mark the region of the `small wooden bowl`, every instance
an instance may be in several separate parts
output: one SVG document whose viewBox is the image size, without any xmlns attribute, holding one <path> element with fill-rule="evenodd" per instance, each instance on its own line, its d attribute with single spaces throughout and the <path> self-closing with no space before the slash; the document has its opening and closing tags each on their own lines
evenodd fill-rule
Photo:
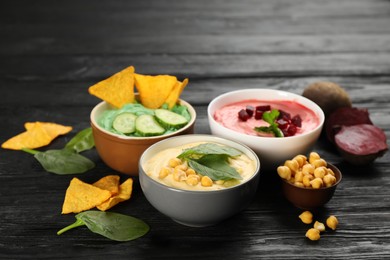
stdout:
<svg viewBox="0 0 390 260">
<path fill-rule="evenodd" d="M 336 189 L 342 178 L 342 175 L 339 169 L 333 165 L 328 163 L 327 166 L 329 168 L 335 173 L 336 180 L 335 184 L 329 187 L 325 187 L 318 189 L 309 188 L 305 187 L 299 187 L 291 183 L 284 179 L 282 179 L 282 189 L 285 196 L 288 201 L 289 201 L 298 208 L 308 210 L 317 208 L 322 206 L 326 204 L 333 196 Z"/>
</svg>

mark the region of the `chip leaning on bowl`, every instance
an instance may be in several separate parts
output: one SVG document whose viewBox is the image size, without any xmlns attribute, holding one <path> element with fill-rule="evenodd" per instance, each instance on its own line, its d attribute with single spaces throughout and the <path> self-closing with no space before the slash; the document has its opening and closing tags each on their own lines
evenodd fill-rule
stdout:
<svg viewBox="0 0 390 260">
<path fill-rule="evenodd" d="M 104 101 L 94 107 L 90 115 L 92 130 L 97 151 L 104 162 L 113 169 L 126 174 L 138 175 L 138 160 L 144 150 L 152 144 L 170 136 L 193 133 L 196 112 L 190 104 L 179 98 L 181 93 L 188 83 L 188 78 L 180 82 L 175 76 L 167 75 L 159 75 L 155 76 L 136 74 L 134 68 L 131 66 L 90 87 L 88 92 Z"/>
</svg>

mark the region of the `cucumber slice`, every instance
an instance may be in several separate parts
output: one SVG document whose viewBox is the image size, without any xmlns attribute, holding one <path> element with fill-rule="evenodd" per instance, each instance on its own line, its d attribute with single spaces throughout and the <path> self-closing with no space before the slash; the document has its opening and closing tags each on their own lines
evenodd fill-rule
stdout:
<svg viewBox="0 0 390 260">
<path fill-rule="evenodd" d="M 135 123 L 135 127 L 138 134 L 142 136 L 151 136 L 162 135 L 165 131 L 165 129 L 158 124 L 158 123 L 152 115 L 141 115 L 136 119 Z"/>
<path fill-rule="evenodd" d="M 116 116 L 114 120 L 113 121 L 113 128 L 119 132 L 125 134 L 130 134 L 134 132 L 135 132 L 135 123 L 137 116 L 132 113 L 128 112 L 124 112 Z"/>
<path fill-rule="evenodd" d="M 176 128 L 180 128 L 188 123 L 187 119 L 181 115 L 165 109 L 156 109 L 155 111 L 155 115 L 159 123 L 166 127 L 167 128 L 172 128 L 170 127 Z"/>
</svg>

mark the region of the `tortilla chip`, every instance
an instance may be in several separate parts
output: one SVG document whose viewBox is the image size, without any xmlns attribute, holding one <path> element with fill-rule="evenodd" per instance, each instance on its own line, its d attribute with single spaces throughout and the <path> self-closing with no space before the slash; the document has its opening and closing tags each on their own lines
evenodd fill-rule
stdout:
<svg viewBox="0 0 390 260">
<path fill-rule="evenodd" d="M 41 124 L 34 124 L 29 130 L 19 134 L 9 139 L 5 142 L 2 144 L 2 148 L 6 149 L 19 150 L 26 148 L 33 149 L 48 145 L 52 140 L 50 136 Z"/>
<path fill-rule="evenodd" d="M 36 124 L 41 124 L 41 125 L 46 131 L 51 138 L 54 139 L 60 135 L 63 135 L 68 133 L 73 130 L 71 126 L 66 126 L 54 123 L 48 122 L 26 122 L 25 125 L 24 125 L 27 130 L 29 130 Z"/>
<path fill-rule="evenodd" d="M 130 66 L 123 70 L 102 81 L 88 88 L 89 93 L 105 101 L 113 106 L 117 108 L 121 108 L 125 104 L 130 103 L 134 103 L 135 99 L 134 94 L 134 67 Z"/>
<path fill-rule="evenodd" d="M 111 208 L 121 202 L 126 200 L 130 199 L 132 192 L 133 179 L 129 178 L 120 185 L 119 194 L 113 197 L 112 197 L 108 200 L 97 206 L 98 209 L 102 211 L 105 211 Z"/>
<path fill-rule="evenodd" d="M 94 208 L 98 205 L 107 200 L 111 197 L 111 192 L 99 188 L 89 184 L 83 182 L 77 178 L 73 178 L 70 183 L 69 187 L 67 189 L 62 209 L 62 214 L 77 213 Z"/>
<path fill-rule="evenodd" d="M 177 80 L 176 76 L 164 75 L 151 76 L 147 75 L 135 74 L 135 85 L 139 93 L 140 100 L 143 105 L 148 108 L 155 109 L 160 108 L 165 102 L 165 101 L 176 84 Z"/>
<path fill-rule="evenodd" d="M 107 190 L 111 192 L 112 195 L 117 195 L 119 192 L 119 186 L 120 176 L 116 175 L 109 175 L 100 179 L 94 183 L 92 185 L 101 189 Z"/>
<path fill-rule="evenodd" d="M 168 96 L 164 103 L 167 103 L 170 110 L 175 104 L 176 104 L 182 92 L 188 83 L 188 79 L 186 77 L 183 82 L 177 81 L 177 82 L 172 90 Z"/>
</svg>

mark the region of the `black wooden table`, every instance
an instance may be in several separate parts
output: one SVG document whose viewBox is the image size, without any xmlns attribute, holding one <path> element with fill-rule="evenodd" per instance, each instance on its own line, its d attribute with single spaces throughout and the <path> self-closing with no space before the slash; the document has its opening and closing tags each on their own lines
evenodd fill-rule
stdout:
<svg viewBox="0 0 390 260">
<path fill-rule="evenodd" d="M 24 122 L 33 121 L 45 121 L 74 126 L 71 133 L 58 139 L 42 150 L 60 148 L 77 132 L 89 126 L 89 112 L 100 101 L 87 93 L 89 86 L 130 65 L 134 65 L 140 74 L 172 74 L 181 79 L 188 76 L 190 83 L 181 97 L 194 105 L 198 114 L 195 133 L 210 134 L 206 113 L 207 105 L 214 97 L 225 92 L 242 88 L 268 88 L 284 90 L 299 94 L 311 82 L 324 80 L 336 82 L 347 90 L 355 106 L 368 108 L 373 122 L 390 136 L 390 2 L 385 0 L 285 1 L 280 0 L 268 1 L 246 0 L 163 1 L 141 0 L 102 1 L 82 0 L 52 1 L 4 0 L 0 5 L 0 102 L 1 142 L 22 131 Z M 308 227 L 299 221 L 300 210 L 295 208 L 284 199 L 277 184 L 262 178 L 257 197 L 245 211 L 215 226 L 203 228 L 190 228 L 176 223 L 158 212 L 147 202 L 136 178 L 133 195 L 130 200 L 115 207 L 112 211 L 134 216 L 142 219 L 150 225 L 151 231 L 140 239 L 123 243 L 115 242 L 90 232 L 84 227 L 57 236 L 55 232 L 74 221 L 74 215 L 60 215 L 65 191 L 72 176 L 58 176 L 44 171 L 31 155 L 23 152 L 0 149 L 0 259 L 57 259 L 61 258 L 164 259 L 184 258 L 275 259 L 287 258 L 304 259 L 322 258 L 343 259 L 377 259 L 390 257 L 390 163 L 389 152 L 367 167 L 353 167 L 343 161 L 334 148 L 321 137 L 314 149 L 342 170 L 344 178 L 331 201 L 317 213 L 316 218 L 323 219 L 332 213 L 339 218 L 340 224 L 336 232 L 326 232 L 318 242 L 312 242 L 304 237 Z M 114 171 L 104 165 L 94 149 L 84 154 L 96 163 L 95 169 L 77 177 L 90 183 Z"/>
</svg>

